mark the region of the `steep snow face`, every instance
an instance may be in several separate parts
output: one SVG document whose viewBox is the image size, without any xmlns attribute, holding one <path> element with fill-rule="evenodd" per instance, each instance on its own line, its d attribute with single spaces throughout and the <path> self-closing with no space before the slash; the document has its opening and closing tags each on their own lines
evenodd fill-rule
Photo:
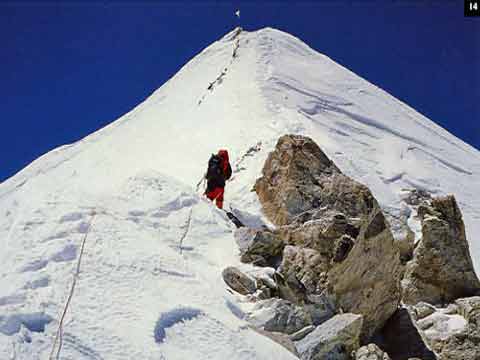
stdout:
<svg viewBox="0 0 480 360">
<path fill-rule="evenodd" d="M 400 101 L 339 65 L 327 57 L 316 52 L 292 36 L 272 29 L 267 29 L 255 34 L 260 55 L 258 81 L 268 107 L 279 128 L 289 132 L 305 134 L 313 138 L 339 167 L 348 175 L 369 186 L 392 220 L 403 216 L 408 219 L 413 229 L 419 231 L 410 209 L 403 201 L 405 190 L 418 189 L 426 190 L 435 195 L 455 194 L 463 213 L 471 252 L 477 271 L 480 269 L 480 243 L 478 236 L 480 229 L 480 198 L 477 193 L 480 186 L 480 152 L 465 143 Z"/>
<path fill-rule="evenodd" d="M 230 151 L 234 173 L 226 189 L 226 204 L 241 210 L 242 219 L 251 225 L 265 222 L 257 199 L 251 188 L 277 138 L 287 132 L 311 136 L 345 173 L 369 186 L 384 208 L 393 216 L 411 217 L 409 207 L 402 202 L 403 188 L 421 188 L 437 194 L 455 193 L 463 212 L 476 269 L 480 267 L 480 243 L 475 239 L 480 230 L 480 200 L 474 190 L 480 188 L 480 153 L 396 99 L 289 35 L 273 29 L 264 29 L 256 32 L 233 31 L 204 50 L 140 105 L 105 128 L 73 144 L 59 148 L 43 156 L 0 186 L 0 351 L 0 359 L 48 359 L 81 253 L 80 273 L 64 323 L 62 358 L 87 359 L 269 359 L 274 351 L 281 360 L 294 358 L 287 350 L 248 329 L 242 318 L 242 301 L 226 291 L 220 274 L 224 267 L 239 263 L 231 226 L 224 214 L 202 198 L 196 187 L 204 172 L 209 155 L 223 147 Z"/>
</svg>

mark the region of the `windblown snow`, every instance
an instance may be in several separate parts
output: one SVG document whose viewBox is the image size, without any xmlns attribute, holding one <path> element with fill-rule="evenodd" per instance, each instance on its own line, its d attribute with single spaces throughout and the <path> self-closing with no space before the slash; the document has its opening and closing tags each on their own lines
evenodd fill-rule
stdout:
<svg viewBox="0 0 480 360">
<path fill-rule="evenodd" d="M 250 329 L 243 319 L 244 303 L 226 290 L 220 273 L 227 265 L 239 265 L 238 249 L 233 238 L 233 227 L 223 212 L 201 197 L 202 189 L 195 189 L 204 172 L 210 154 L 221 148 L 229 149 L 235 174 L 226 187 L 226 205 L 239 210 L 243 220 L 251 225 L 265 222 L 256 194 L 251 190 L 267 156 L 281 135 L 295 133 L 311 136 L 346 174 L 369 186 L 392 220 L 403 216 L 416 226 L 409 207 L 402 199 L 406 189 L 425 189 L 436 195 L 453 193 L 463 211 L 471 253 L 478 272 L 480 268 L 480 197 L 480 153 L 400 101 L 284 32 L 267 28 L 255 32 L 233 31 L 204 50 L 140 105 L 105 128 L 73 144 L 61 147 L 43 156 L 0 186 L 0 359 L 47 359 L 56 352 L 61 339 L 61 359 L 231 359 L 270 359 L 274 352 L 277 359 L 295 359 L 286 349 Z M 80 270 L 56 348 L 52 351 L 62 313 L 70 293 L 80 256 Z"/>
</svg>

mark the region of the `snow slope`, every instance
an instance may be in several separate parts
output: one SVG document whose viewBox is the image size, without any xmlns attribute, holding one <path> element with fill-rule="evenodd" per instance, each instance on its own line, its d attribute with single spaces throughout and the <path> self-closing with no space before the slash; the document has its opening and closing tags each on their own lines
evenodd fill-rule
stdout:
<svg viewBox="0 0 480 360">
<path fill-rule="evenodd" d="M 264 221 L 257 198 L 251 188 L 277 138 L 286 133 L 299 133 L 311 136 L 345 173 L 369 186 L 391 216 L 410 216 L 410 209 L 402 200 L 403 188 L 427 189 L 436 194 L 455 193 L 464 215 L 470 247 L 477 271 L 480 266 L 480 201 L 475 191 L 480 188 L 480 153 L 398 100 L 312 49 L 293 36 L 270 28 L 253 32 L 233 31 L 204 50 L 140 105 L 105 128 L 73 144 L 59 148 L 43 156 L 0 186 L 0 351 L 0 359 L 48 359 L 85 238 L 79 278 L 64 323 L 61 359 L 269 359 L 273 351 L 280 360 L 294 358 L 287 350 L 247 328 L 242 318 L 243 301 L 227 292 L 220 272 L 226 266 L 239 264 L 232 226 L 223 213 L 201 198 L 195 188 L 205 169 L 209 155 L 221 147 L 228 148 L 233 161 L 234 175 L 226 190 L 227 203 L 241 210 L 243 219 L 252 225 Z"/>
</svg>

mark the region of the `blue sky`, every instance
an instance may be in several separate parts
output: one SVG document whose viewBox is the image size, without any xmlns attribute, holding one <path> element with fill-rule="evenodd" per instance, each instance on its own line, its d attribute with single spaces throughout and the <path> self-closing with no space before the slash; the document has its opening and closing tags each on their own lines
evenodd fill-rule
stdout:
<svg viewBox="0 0 480 360">
<path fill-rule="evenodd" d="M 474 147 L 480 147 L 480 18 L 463 18 L 463 1 L 339 1 L 295 2 L 291 1 L 271 2 L 153 2 L 20 2 L 0 3 L 0 97 L 1 101 L 0 182 L 11 176 L 39 156 L 58 146 L 75 141 L 104 126 L 130 110 L 177 72 L 182 65 L 211 43 L 239 24 L 233 14 L 236 7 L 241 9 L 241 24 L 247 31 L 269 26 L 292 33 L 316 49 L 402 100 Z"/>
</svg>

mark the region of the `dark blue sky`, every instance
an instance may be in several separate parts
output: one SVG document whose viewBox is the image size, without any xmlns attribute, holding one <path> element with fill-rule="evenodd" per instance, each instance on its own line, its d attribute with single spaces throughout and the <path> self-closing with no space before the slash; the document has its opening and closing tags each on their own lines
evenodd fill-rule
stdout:
<svg viewBox="0 0 480 360">
<path fill-rule="evenodd" d="M 247 31 L 269 26 L 292 33 L 314 48 L 394 95 L 478 149 L 480 145 L 480 18 L 463 18 L 463 0 L 383 1 L 319 1 L 307 3 L 281 2 L 130 2 L 70 2 L 54 3 L 24 2 L 0 3 L 0 96 L 1 102 L 0 181 L 4 180 L 44 153 L 62 144 L 73 142 L 105 125 L 130 110 L 179 70 L 182 65 L 204 48 L 237 25 L 233 12 L 238 6 L 241 10 L 241 24 Z"/>
</svg>

